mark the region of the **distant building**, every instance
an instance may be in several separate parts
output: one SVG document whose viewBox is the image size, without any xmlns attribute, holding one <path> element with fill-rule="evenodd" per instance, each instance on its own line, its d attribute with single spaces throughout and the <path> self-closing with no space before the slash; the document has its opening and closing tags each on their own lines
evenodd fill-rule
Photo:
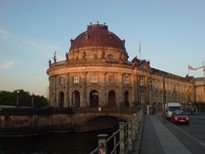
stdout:
<svg viewBox="0 0 205 154">
<path fill-rule="evenodd" d="M 195 78 L 195 102 L 199 110 L 203 109 L 201 110 L 205 111 L 205 77 L 201 77 L 203 78 Z"/>
<path fill-rule="evenodd" d="M 54 62 L 49 61 L 49 67 L 47 71 L 49 78 L 49 100 L 50 106 L 57 107 L 122 107 L 135 106 L 139 104 L 146 105 L 153 105 L 157 110 L 162 110 L 164 102 L 177 101 L 185 104 L 195 102 L 195 91 L 194 78 L 188 76 L 183 77 L 159 70 L 151 67 L 149 61 L 144 60 L 134 57 L 132 61 L 128 61 L 128 54 L 125 48 L 125 40 L 121 40 L 118 36 L 108 30 L 108 26 L 100 24 L 92 24 L 87 26 L 87 30 L 79 35 L 75 39 L 71 39 L 71 45 L 64 61 L 56 61 L 56 57 L 54 55 Z"/>
</svg>

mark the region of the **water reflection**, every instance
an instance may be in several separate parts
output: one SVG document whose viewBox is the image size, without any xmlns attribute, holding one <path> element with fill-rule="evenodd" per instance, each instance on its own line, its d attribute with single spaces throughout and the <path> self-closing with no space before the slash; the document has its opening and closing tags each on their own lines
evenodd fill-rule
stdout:
<svg viewBox="0 0 205 154">
<path fill-rule="evenodd" d="M 3 154 L 87 154 L 97 147 L 97 134 L 101 133 L 105 133 L 110 134 L 115 130 L 105 130 L 107 131 L 103 131 L 84 133 L 79 133 L 59 134 L 49 134 L 40 136 L 28 137 L 8 138 L 0 138 L 0 153 Z"/>
<path fill-rule="evenodd" d="M 70 134 L 52 134 L 40 136 L 31 137 L 17 138 L 1 138 L 0 141 L 0 150 L 2 154 L 87 154 L 94 149 L 97 145 L 97 132 L 93 132 L 95 133 L 90 133 Z"/>
</svg>

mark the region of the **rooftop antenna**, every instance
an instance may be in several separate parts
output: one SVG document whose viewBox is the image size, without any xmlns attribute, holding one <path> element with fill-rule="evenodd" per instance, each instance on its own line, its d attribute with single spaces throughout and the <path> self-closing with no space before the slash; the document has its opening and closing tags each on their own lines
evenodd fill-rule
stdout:
<svg viewBox="0 0 205 154">
<path fill-rule="evenodd" d="M 203 67 L 204 79 L 205 81 L 205 65 L 203 60 Z"/>
</svg>

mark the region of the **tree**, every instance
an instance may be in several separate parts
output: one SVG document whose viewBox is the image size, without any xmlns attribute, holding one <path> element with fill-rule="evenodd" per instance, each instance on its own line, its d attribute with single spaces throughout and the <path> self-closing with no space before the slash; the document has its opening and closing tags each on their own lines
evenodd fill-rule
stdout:
<svg viewBox="0 0 205 154">
<path fill-rule="evenodd" d="M 30 92 L 26 91 L 25 91 L 22 89 L 18 90 L 16 90 L 12 92 L 6 91 L 0 91 L 0 105 L 10 105 L 17 106 L 15 105 L 21 106 L 32 107 L 33 104 L 33 107 L 46 107 L 48 104 L 48 100 L 43 96 L 35 95 L 31 95 Z"/>
</svg>

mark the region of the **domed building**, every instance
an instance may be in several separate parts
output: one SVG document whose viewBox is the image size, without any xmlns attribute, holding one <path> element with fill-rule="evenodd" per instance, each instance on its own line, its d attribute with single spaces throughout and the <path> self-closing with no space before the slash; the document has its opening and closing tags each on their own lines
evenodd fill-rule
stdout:
<svg viewBox="0 0 205 154">
<path fill-rule="evenodd" d="M 49 100 L 50 106 L 57 107 L 133 107 L 139 104 L 149 104 L 154 106 L 161 111 L 165 97 L 167 101 L 176 101 L 184 103 L 194 101 L 194 86 L 192 78 L 188 77 L 182 77 L 152 68 L 149 61 L 139 59 L 135 56 L 132 61 L 128 60 L 128 54 L 125 47 L 125 40 L 121 40 L 118 36 L 109 30 L 107 25 L 99 24 L 88 25 L 87 30 L 70 41 L 71 45 L 69 50 L 66 54 L 65 61 L 56 61 L 55 55 L 53 63 L 49 62 L 49 67 L 47 71 L 49 78 Z"/>
</svg>

